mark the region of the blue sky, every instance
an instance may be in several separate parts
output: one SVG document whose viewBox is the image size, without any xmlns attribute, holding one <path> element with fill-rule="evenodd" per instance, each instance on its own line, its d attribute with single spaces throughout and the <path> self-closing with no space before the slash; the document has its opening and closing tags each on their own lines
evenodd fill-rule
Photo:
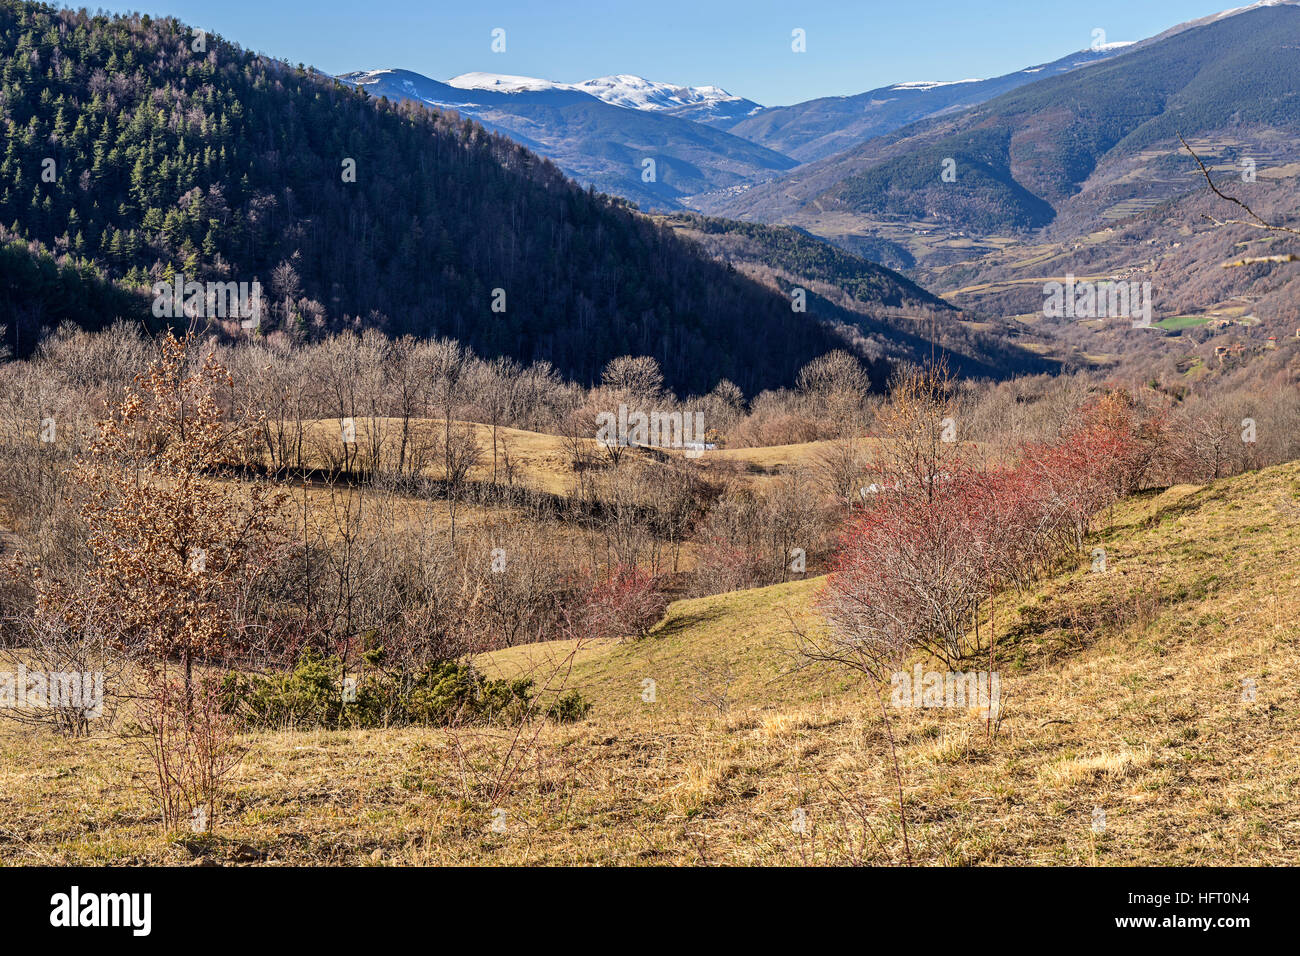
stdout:
<svg viewBox="0 0 1300 956">
<path fill-rule="evenodd" d="M 781 105 L 827 95 L 846 95 L 905 80 L 947 80 L 998 75 L 1089 47 L 1094 28 L 1104 29 L 1108 41 L 1138 40 L 1178 23 L 1233 7 L 1233 0 L 1092 0 L 1066 3 L 1059 0 L 889 0 L 774 2 L 767 0 L 533 0 L 522 2 L 411 0 L 219 0 L 135 0 L 130 4 L 106 3 L 105 10 L 171 14 L 258 51 L 334 73 L 385 67 L 405 68 L 442 80 L 467 71 L 519 74 L 572 82 L 613 73 L 629 73 L 686 85 L 717 85 L 766 105 Z M 791 53 L 791 30 L 806 31 L 807 52 Z M 491 30 L 506 29 L 506 52 L 491 52 Z"/>
</svg>

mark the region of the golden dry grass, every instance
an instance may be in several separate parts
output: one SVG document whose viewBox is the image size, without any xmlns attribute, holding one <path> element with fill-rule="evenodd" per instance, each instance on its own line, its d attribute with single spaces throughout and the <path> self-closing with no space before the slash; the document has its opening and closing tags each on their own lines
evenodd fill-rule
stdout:
<svg viewBox="0 0 1300 956">
<path fill-rule="evenodd" d="M 12 863 L 108 863 L 221 862 L 393 864 L 504 863 L 737 864 L 903 862 L 889 741 L 876 694 L 843 672 L 796 669 L 788 614 L 812 627 L 817 579 L 675 604 L 654 634 L 641 642 L 587 644 L 574 660 L 572 681 L 595 705 L 580 724 L 545 726 L 506 787 L 494 788 L 515 738 L 513 730 L 410 729 L 263 734 L 248 737 L 227 813 L 212 836 L 163 836 L 146 792 L 146 765 L 130 740 L 70 741 L 22 730 L 0 739 L 0 859 Z M 1300 864 L 1300 703 L 1300 463 L 1206 485 L 1182 486 L 1124 503 L 1097 542 L 1108 552 L 1108 571 L 1093 574 L 1083 558 L 1027 595 L 1010 596 L 999 605 L 1003 727 L 990 744 L 985 723 L 963 710 L 891 710 L 913 855 L 924 864 Z M 497 652 L 482 663 L 499 674 L 547 669 L 569 649 L 550 645 Z M 645 699 L 645 679 L 654 680 L 654 702 Z"/>
<path fill-rule="evenodd" d="M 528 487 L 555 494 L 566 494 L 569 490 L 570 469 L 562 438 L 558 436 L 500 426 L 496 430 L 499 468 L 503 457 L 507 452 L 517 465 L 517 478 Z M 382 417 L 370 418 L 355 418 L 353 422 L 357 447 L 366 453 L 377 444 L 380 448 L 380 461 L 389 468 L 396 465 L 400 445 L 402 424 L 400 419 Z M 316 465 L 325 465 L 326 459 L 321 452 L 324 448 L 342 447 L 339 419 L 324 419 L 305 423 L 306 444 L 313 452 L 310 461 Z M 482 455 L 480 462 L 468 477 L 472 480 L 486 480 L 491 477 L 493 466 L 493 431 L 491 426 L 479 423 L 455 422 L 458 428 L 471 428 Z M 441 434 L 444 427 L 444 420 L 419 418 L 410 422 L 413 440 L 428 444 Z M 439 473 L 440 461 L 434 461 L 425 472 L 435 478 Z M 590 443 L 592 450 L 598 448 L 594 438 Z"/>
<path fill-rule="evenodd" d="M 573 475 L 569 453 L 563 436 L 498 426 L 497 437 L 499 447 L 498 468 L 506 449 L 515 463 L 517 479 L 526 487 L 564 496 L 572 491 Z M 809 463 L 834 444 L 828 440 L 793 444 L 745 448 L 723 448 L 703 453 L 694 459 L 706 468 L 715 463 L 738 463 L 757 476 Z M 382 449 L 381 459 L 390 466 L 395 464 L 400 437 L 401 421 L 389 418 L 357 418 L 354 422 L 357 445 L 366 450 L 377 439 Z M 473 480 L 489 480 L 492 473 L 492 429 L 490 425 L 468 422 L 456 422 L 457 427 L 470 428 L 482 453 L 481 461 L 468 477 Z M 340 443 L 338 419 L 307 422 L 308 447 L 317 449 Z M 428 439 L 445 427 L 440 419 L 414 419 L 411 426 L 414 432 Z M 605 453 L 596 439 L 581 439 L 581 444 L 600 461 Z M 439 472 L 439 462 L 434 462 L 425 472 L 435 478 Z M 665 454 L 679 457 L 685 453 L 678 449 L 658 449 Z M 323 465 L 326 458 L 318 454 L 310 458 L 314 464 Z M 873 448 L 877 439 L 864 439 L 868 448 Z"/>
</svg>

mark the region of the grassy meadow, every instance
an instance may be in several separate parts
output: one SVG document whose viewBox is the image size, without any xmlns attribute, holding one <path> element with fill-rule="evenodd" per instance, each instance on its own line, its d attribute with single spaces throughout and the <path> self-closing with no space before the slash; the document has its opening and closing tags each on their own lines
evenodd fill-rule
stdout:
<svg viewBox="0 0 1300 956">
<path fill-rule="evenodd" d="M 1131 498 L 1115 508 L 1092 545 L 1107 551 L 1104 573 L 1082 557 L 1027 593 L 1003 596 L 995 612 L 1002 707 L 996 735 L 979 713 L 943 708 L 896 708 L 848 671 L 806 664 L 795 632 L 821 626 L 814 605 L 821 578 L 673 603 L 656 631 L 643 641 L 560 643 L 510 648 L 479 659 L 489 674 L 533 676 L 541 687 L 580 691 L 594 706 L 582 722 L 502 728 L 282 732 L 247 735 L 228 804 L 210 834 L 163 834 L 147 789 L 151 771 L 139 746 L 114 735 L 75 741 L 8 724 L 0 731 L 0 861 L 9 864 L 802 864 L 806 863 L 949 864 L 1300 864 L 1300 704 L 1300 464 L 1293 463 L 1204 485 L 1184 485 Z"/>
</svg>

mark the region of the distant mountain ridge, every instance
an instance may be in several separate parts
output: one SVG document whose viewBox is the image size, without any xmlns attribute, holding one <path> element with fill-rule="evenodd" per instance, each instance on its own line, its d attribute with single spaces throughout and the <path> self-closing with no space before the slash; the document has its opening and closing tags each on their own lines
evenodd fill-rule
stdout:
<svg viewBox="0 0 1300 956">
<path fill-rule="evenodd" d="M 1181 148 L 1177 135 L 1219 141 L 1228 130 L 1238 153 L 1280 163 L 1300 159 L 1300 72 L 1296 68 L 1300 39 L 1300 5 L 1280 2 L 1256 5 L 1136 43 L 1104 61 L 1022 85 L 970 109 L 928 118 L 872 139 L 771 182 L 702 204 L 708 214 L 802 225 L 832 214 L 861 223 L 856 232 L 869 233 L 882 224 L 924 221 L 955 234 L 999 235 L 1034 229 L 1065 219 L 1084 229 L 1127 200 L 1149 204 L 1195 188 L 1194 166 Z M 955 173 L 949 182 L 940 175 L 948 161 Z"/>
<path fill-rule="evenodd" d="M 786 107 L 766 107 L 716 86 L 686 86 L 649 80 L 633 74 L 617 74 L 574 83 L 492 72 L 469 72 L 441 81 L 404 69 L 371 69 L 340 74 L 339 79 L 390 99 L 407 99 L 465 115 L 551 158 L 574 178 L 652 209 L 701 208 L 701 199 L 767 182 L 803 163 L 920 119 L 970 107 L 1024 83 L 1107 59 L 1125 45 L 1115 44 L 1099 51 L 1088 50 L 1000 78 L 945 81 L 905 81 L 855 96 L 822 98 Z M 647 182 L 644 176 L 644 159 L 655 159 L 654 181 Z"/>
<path fill-rule="evenodd" d="M 744 111 L 758 104 L 717 94 L 658 85 L 590 81 L 589 88 L 493 74 L 463 74 L 455 86 L 407 70 L 383 69 L 341 74 L 341 81 L 395 101 L 405 100 L 459 113 L 550 158 L 572 177 L 601 191 L 631 199 L 647 209 L 680 209 L 688 196 L 771 178 L 796 166 L 795 160 L 693 118 L 735 107 Z M 633 109 L 610 101 L 642 100 L 644 105 Z"/>
<path fill-rule="evenodd" d="M 341 80 L 370 88 L 372 93 L 457 111 L 549 157 L 580 182 L 634 201 L 647 210 L 689 209 L 726 215 L 743 215 L 761 205 L 743 196 L 759 186 L 784 191 L 787 174 L 827 160 L 868 141 L 921 122 L 957 115 L 1021 88 L 1126 57 L 1191 30 L 1224 22 L 1269 8 L 1295 5 L 1299 0 L 1261 0 L 1257 3 L 1180 24 L 1147 39 L 1110 41 L 1098 34 L 1090 47 L 1050 61 L 987 79 L 908 80 L 847 96 L 822 97 L 787 106 L 766 107 L 715 85 L 690 86 L 656 81 L 632 74 L 616 74 L 572 83 L 489 72 L 469 72 L 441 82 L 400 68 L 343 73 Z M 992 218 L 1032 225 L 1042 214 L 1022 197 L 1013 201 L 1022 209 Z M 1015 195 L 1015 185 L 1003 181 L 994 188 Z M 994 184 L 1002 177 L 990 173 L 985 179 Z M 784 211 L 774 206 L 770 215 L 780 218 Z M 813 165 L 811 175 L 821 179 L 821 169 Z"/>
<path fill-rule="evenodd" d="M 1018 87 L 1106 60 L 1126 49 L 1120 44 L 1097 50 L 1084 50 L 1045 64 L 1037 65 L 996 78 L 949 81 L 905 81 L 851 96 L 817 98 L 790 106 L 767 108 L 726 127 L 727 131 L 806 163 L 828 157 L 854 144 L 890 132 L 912 122 L 969 108 Z"/>
<path fill-rule="evenodd" d="M 663 113 L 712 124 L 731 122 L 762 110 L 762 106 L 750 100 L 733 95 L 717 86 L 692 87 L 653 81 L 632 74 L 619 74 L 568 84 L 538 78 L 476 72 L 470 72 L 451 78 L 446 84 L 461 89 L 503 92 L 540 91 L 553 89 L 574 90 L 587 93 L 611 105 L 632 109 Z"/>
</svg>

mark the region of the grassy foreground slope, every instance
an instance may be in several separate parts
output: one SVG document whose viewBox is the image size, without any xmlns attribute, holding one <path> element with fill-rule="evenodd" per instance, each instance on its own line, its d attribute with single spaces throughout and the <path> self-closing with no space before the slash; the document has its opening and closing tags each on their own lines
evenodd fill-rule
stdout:
<svg viewBox="0 0 1300 956">
<path fill-rule="evenodd" d="M 72 743 L 27 732 L 0 737 L 0 859 L 8 862 L 695 863 L 903 862 L 888 741 L 874 696 L 841 672 L 792 670 L 790 616 L 810 625 L 818 579 L 674 604 L 655 635 L 638 643 L 588 645 L 575 654 L 569 681 L 595 703 L 587 720 L 543 729 L 533 746 L 504 729 L 284 733 L 249 737 L 230 812 L 211 837 L 162 838 L 142 787 L 147 771 L 136 747 L 111 740 Z M 1107 572 L 1093 573 L 1088 558 L 998 609 L 1004 722 L 991 748 L 982 723 L 963 710 L 892 710 L 913 857 L 930 864 L 1228 864 L 1300 862 L 1300 645 L 1300 462 L 1201 486 L 1179 486 L 1126 501 L 1094 544 L 1107 550 Z M 564 644 L 499 651 L 483 664 L 492 671 L 545 673 L 544 659 L 564 660 Z M 795 809 L 804 809 L 808 833 L 794 833 Z M 643 701 L 645 678 L 655 680 L 655 703 Z M 503 810 L 504 833 L 493 831 L 493 809 Z M 725 686 L 729 707 L 713 706 Z"/>
</svg>

